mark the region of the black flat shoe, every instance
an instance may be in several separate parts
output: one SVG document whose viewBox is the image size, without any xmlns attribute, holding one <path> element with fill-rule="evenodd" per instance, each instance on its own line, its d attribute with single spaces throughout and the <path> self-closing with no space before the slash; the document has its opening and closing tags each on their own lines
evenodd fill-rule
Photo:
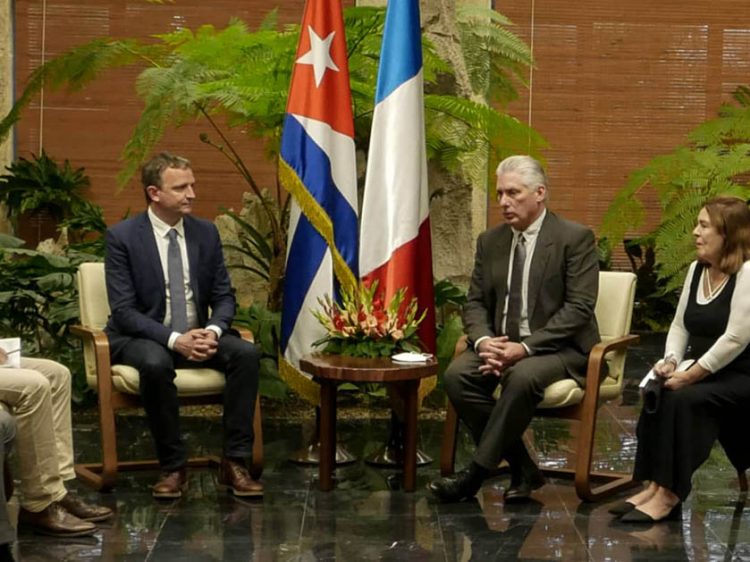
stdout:
<svg viewBox="0 0 750 562">
<path fill-rule="evenodd" d="M 622 516 L 636 509 L 636 505 L 628 501 L 621 501 L 609 508 L 608 511 L 611 515 Z"/>
<path fill-rule="evenodd" d="M 523 476 L 520 483 L 511 485 L 504 493 L 504 499 L 505 503 L 520 503 L 528 501 L 531 496 L 531 492 L 543 486 L 546 482 L 542 472 L 537 470 Z"/>
<path fill-rule="evenodd" d="M 437 499 L 445 503 L 459 502 L 474 497 L 481 487 L 482 479 L 478 478 L 469 470 L 462 470 L 452 477 L 441 478 L 428 484 L 428 488 Z"/>
<path fill-rule="evenodd" d="M 681 503 L 678 503 L 671 509 L 669 513 L 662 518 L 658 519 L 654 519 L 649 515 L 637 508 L 635 508 L 621 517 L 620 521 L 628 523 L 645 524 L 651 524 L 662 521 L 675 520 L 679 519 L 681 515 Z"/>
</svg>

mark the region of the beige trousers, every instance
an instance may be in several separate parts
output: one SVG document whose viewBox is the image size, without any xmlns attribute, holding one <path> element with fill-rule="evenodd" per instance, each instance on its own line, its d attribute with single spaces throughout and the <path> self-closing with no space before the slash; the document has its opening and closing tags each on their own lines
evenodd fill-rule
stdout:
<svg viewBox="0 0 750 562">
<path fill-rule="evenodd" d="M 33 512 L 41 511 L 53 502 L 61 500 L 67 493 L 62 481 L 74 479 L 71 415 L 71 374 L 65 366 L 50 360 L 30 358 L 21 358 L 21 369 L 0 368 L 0 400 L 12 407 L 16 420 L 17 429 L 15 447 L 20 466 L 20 473 L 14 476 L 20 477 L 20 504 L 26 509 Z"/>
</svg>

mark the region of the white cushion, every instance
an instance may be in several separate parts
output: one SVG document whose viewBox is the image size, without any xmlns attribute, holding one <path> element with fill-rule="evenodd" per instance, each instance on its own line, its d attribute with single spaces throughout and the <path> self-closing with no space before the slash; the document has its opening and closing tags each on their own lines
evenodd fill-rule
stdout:
<svg viewBox="0 0 750 562">
<path fill-rule="evenodd" d="M 545 409 L 558 408 L 575 405 L 579 403 L 583 400 L 584 392 L 575 380 L 568 378 L 552 384 L 545 389 L 543 401 L 536 407 Z M 600 386 L 600 400 L 610 400 L 615 398 L 620 395 L 620 386 L 616 380 L 607 376 Z"/>
<path fill-rule="evenodd" d="M 211 369 L 201 368 L 199 369 L 176 369 L 175 384 L 180 397 L 212 395 L 222 393 L 225 385 L 225 377 L 221 372 Z M 111 365 L 113 387 L 118 391 L 129 394 L 139 395 L 139 373 L 135 368 L 125 365 Z"/>
<path fill-rule="evenodd" d="M 583 398 L 584 392 L 575 380 L 567 378 L 549 385 L 545 390 L 544 398 L 537 408 L 556 408 L 579 404 Z"/>
<path fill-rule="evenodd" d="M 627 335 L 630 331 L 635 293 L 636 276 L 629 272 L 599 272 L 599 291 L 595 312 L 601 339 L 604 342 Z M 583 400 L 584 392 L 574 379 L 565 379 L 552 384 L 546 388 L 543 400 L 537 407 L 548 409 L 576 405 Z M 606 355 L 606 368 L 607 375 L 600 385 L 600 400 L 605 401 L 614 399 L 621 395 L 623 382 L 625 351 L 611 352 Z"/>
</svg>

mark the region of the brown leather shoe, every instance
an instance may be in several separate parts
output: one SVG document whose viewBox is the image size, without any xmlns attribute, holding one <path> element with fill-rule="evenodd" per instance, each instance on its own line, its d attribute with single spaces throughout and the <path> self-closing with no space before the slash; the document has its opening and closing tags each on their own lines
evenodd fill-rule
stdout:
<svg viewBox="0 0 750 562">
<path fill-rule="evenodd" d="M 232 492 L 235 496 L 242 497 L 263 497 L 263 488 L 262 484 L 254 480 L 250 475 L 246 467 L 239 463 L 225 457 L 221 461 L 218 474 L 218 487 Z"/>
<path fill-rule="evenodd" d="M 152 494 L 153 498 L 170 499 L 180 498 L 188 486 L 186 470 L 187 469 L 183 468 L 176 471 L 170 472 L 163 472 L 159 479 L 152 489 Z"/>
<path fill-rule="evenodd" d="M 113 511 L 108 507 L 90 504 L 85 502 L 79 497 L 70 491 L 64 498 L 58 502 L 64 509 L 73 515 L 84 521 L 96 522 L 105 520 L 113 516 Z"/>
<path fill-rule="evenodd" d="M 94 523 L 82 520 L 70 513 L 57 502 L 53 502 L 46 508 L 39 512 L 32 512 L 27 510 L 22 507 L 19 512 L 19 525 L 27 525 L 38 533 L 55 537 L 74 537 L 90 535 L 96 532 L 97 528 Z"/>
</svg>

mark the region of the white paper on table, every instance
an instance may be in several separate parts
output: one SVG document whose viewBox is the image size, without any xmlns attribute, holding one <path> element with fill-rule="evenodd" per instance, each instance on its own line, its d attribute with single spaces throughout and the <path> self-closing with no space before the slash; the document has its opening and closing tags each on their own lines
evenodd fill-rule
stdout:
<svg viewBox="0 0 750 562">
<path fill-rule="evenodd" d="M 20 368 L 21 350 L 21 339 L 17 337 L 15 338 L 8 338 L 0 339 L 0 348 L 4 350 L 7 355 L 7 359 L 4 363 L 0 364 L 0 368 Z"/>
<path fill-rule="evenodd" d="M 402 352 L 391 357 L 393 361 L 399 363 L 422 363 L 426 362 L 434 356 L 429 353 L 406 352 Z"/>
<path fill-rule="evenodd" d="M 675 367 L 675 372 L 680 371 L 685 371 L 691 367 L 695 363 L 695 359 L 687 359 L 678 364 L 676 368 Z M 641 381 L 639 384 L 639 388 L 644 388 L 650 380 L 656 380 L 657 376 L 652 368 Z"/>
</svg>

